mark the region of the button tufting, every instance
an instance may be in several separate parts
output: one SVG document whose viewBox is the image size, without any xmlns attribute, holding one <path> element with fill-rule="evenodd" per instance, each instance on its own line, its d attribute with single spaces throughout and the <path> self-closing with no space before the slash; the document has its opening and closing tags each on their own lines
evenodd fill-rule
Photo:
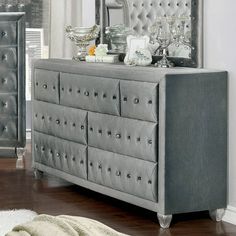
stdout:
<svg viewBox="0 0 236 236">
<path fill-rule="evenodd" d="M 152 145 L 150 144 L 152 144 L 152 140 L 148 140 L 148 144 Z"/>
<path fill-rule="evenodd" d="M 81 159 L 80 164 L 83 165 L 84 163 L 83 159 L 82 161 Z"/>
<path fill-rule="evenodd" d="M 138 176 L 137 179 L 138 181 L 142 180 L 141 176 Z"/>
<path fill-rule="evenodd" d="M 69 88 L 69 92 L 72 92 L 72 88 Z"/>
<path fill-rule="evenodd" d="M 40 83 L 36 82 L 36 86 L 40 85 L 38 84 Z"/>
<path fill-rule="evenodd" d="M 81 130 L 84 130 L 84 125 L 81 125 Z"/>
<path fill-rule="evenodd" d="M 121 134 L 116 134 L 116 138 L 119 139 L 121 138 Z"/>
<path fill-rule="evenodd" d="M 42 120 L 46 119 L 44 118 L 46 117 L 42 116 Z"/>
<path fill-rule="evenodd" d="M 112 132 L 111 134 L 111 131 L 109 131 L 107 132 L 108 136 L 111 136 Z"/>
<path fill-rule="evenodd" d="M 3 78 L 2 81 L 3 84 L 7 83 L 7 79 L 5 78 Z"/>
<path fill-rule="evenodd" d="M 60 124 L 60 120 L 58 118 L 56 121 L 56 124 L 60 125 L 58 124 Z"/>
<path fill-rule="evenodd" d="M 6 36 L 7 33 L 4 31 L 2 31 L 1 34 L 2 37 Z"/>
<path fill-rule="evenodd" d="M 98 93 L 96 92 L 94 92 L 94 96 L 97 97 L 98 95 Z"/>
<path fill-rule="evenodd" d="M 127 97 L 125 97 L 124 96 L 123 101 L 127 101 Z"/>
<path fill-rule="evenodd" d="M 91 168 L 93 165 L 93 163 L 91 161 L 90 164 Z"/>
<path fill-rule="evenodd" d="M 64 88 L 62 86 L 61 90 L 64 91 Z"/>
<path fill-rule="evenodd" d="M 38 116 L 36 112 L 35 116 L 37 119 Z"/>
<path fill-rule="evenodd" d="M 106 98 L 108 96 L 105 94 L 103 94 L 103 98 Z"/>
<path fill-rule="evenodd" d="M 109 169 L 106 171 L 111 172 L 111 168 L 107 168 Z"/>
<path fill-rule="evenodd" d="M 102 165 L 100 163 L 98 167 L 100 169 L 102 169 Z"/>
<path fill-rule="evenodd" d="M 85 91 L 84 94 L 85 96 L 89 96 L 89 92 L 87 91 Z"/>
<path fill-rule="evenodd" d="M 152 184 L 152 181 L 150 180 L 149 179 L 148 184 Z"/>
<path fill-rule="evenodd" d="M 93 130 L 93 128 L 91 126 L 90 129 L 91 133 Z"/>
<path fill-rule="evenodd" d="M 55 88 L 57 87 L 53 86 L 53 90 L 57 89 Z"/>
<path fill-rule="evenodd" d="M 6 55 L 2 55 L 2 60 L 6 60 L 7 58 L 7 56 Z"/>
<path fill-rule="evenodd" d="M 48 121 L 52 121 L 52 117 L 47 118 L 50 120 Z"/>
<path fill-rule="evenodd" d="M 74 123 L 71 125 L 74 127 L 76 127 L 76 124 Z"/>
<path fill-rule="evenodd" d="M 98 130 L 98 133 L 101 134 L 102 134 L 102 130 Z"/>
<path fill-rule="evenodd" d="M 47 84 L 44 84 L 43 87 L 45 89 L 47 89 Z"/>
<path fill-rule="evenodd" d="M 116 176 L 121 176 L 121 172 L 120 171 L 116 171 Z"/>
<path fill-rule="evenodd" d="M 130 140 L 131 138 L 131 136 L 127 136 L 127 139 Z"/>
<path fill-rule="evenodd" d="M 139 103 L 139 99 L 137 98 L 135 98 L 134 101 L 135 104 L 138 104 Z"/>
<path fill-rule="evenodd" d="M 131 174 L 127 174 L 127 178 L 131 178 Z"/>
<path fill-rule="evenodd" d="M 67 125 L 67 121 L 64 121 L 64 125 Z"/>
<path fill-rule="evenodd" d="M 67 159 L 67 155 L 65 153 L 64 158 Z"/>
<path fill-rule="evenodd" d="M 78 88 L 77 93 L 80 93 L 80 89 L 79 90 Z"/>
<path fill-rule="evenodd" d="M 152 100 L 150 100 L 149 99 L 148 104 L 152 104 Z"/>
<path fill-rule="evenodd" d="M 55 155 L 58 157 L 60 157 L 60 154 L 58 153 Z"/>
<path fill-rule="evenodd" d="M 72 161 L 74 161 L 75 163 L 76 158 L 74 157 L 72 157 Z"/>
<path fill-rule="evenodd" d="M 43 147 L 42 146 L 41 151 L 45 151 L 45 148 Z"/>
<path fill-rule="evenodd" d="M 137 142 L 140 142 L 141 140 L 141 138 L 139 136 L 137 139 Z"/>
</svg>

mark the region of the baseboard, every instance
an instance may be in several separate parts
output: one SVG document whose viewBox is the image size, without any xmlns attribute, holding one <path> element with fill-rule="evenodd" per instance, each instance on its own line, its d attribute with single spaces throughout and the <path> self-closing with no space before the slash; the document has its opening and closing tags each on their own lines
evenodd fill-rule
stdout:
<svg viewBox="0 0 236 236">
<path fill-rule="evenodd" d="M 225 214 L 222 220 L 225 222 L 230 223 L 236 225 L 236 207 L 228 206 L 226 210 Z"/>
<path fill-rule="evenodd" d="M 31 140 L 31 130 L 29 129 L 27 130 L 26 131 L 26 140 Z"/>
</svg>

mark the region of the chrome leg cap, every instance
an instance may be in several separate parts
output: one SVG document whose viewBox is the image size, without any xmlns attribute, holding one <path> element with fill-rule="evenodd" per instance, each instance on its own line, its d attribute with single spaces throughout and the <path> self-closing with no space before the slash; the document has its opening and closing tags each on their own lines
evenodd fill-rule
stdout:
<svg viewBox="0 0 236 236">
<path fill-rule="evenodd" d="M 209 211 L 209 214 L 212 220 L 218 222 L 222 221 L 222 219 L 225 213 L 225 209 L 215 209 L 217 210 L 213 210 Z"/>
<path fill-rule="evenodd" d="M 168 229 L 170 226 L 172 219 L 172 215 L 164 215 L 157 213 L 157 218 L 158 216 L 159 223 L 161 227 L 161 228 L 166 229 Z"/>
</svg>

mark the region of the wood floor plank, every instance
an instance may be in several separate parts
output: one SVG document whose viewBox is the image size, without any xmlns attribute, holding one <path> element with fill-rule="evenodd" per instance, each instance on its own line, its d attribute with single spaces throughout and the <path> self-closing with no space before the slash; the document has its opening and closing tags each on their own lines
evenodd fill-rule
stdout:
<svg viewBox="0 0 236 236">
<path fill-rule="evenodd" d="M 236 236 L 236 226 L 226 223 L 216 223 L 210 220 L 207 212 L 203 212 L 194 214 L 187 214 L 175 215 L 170 230 L 164 230 L 160 229 L 157 221 L 156 214 L 152 212 L 91 191 L 85 189 L 50 176 L 46 176 L 40 181 L 34 179 L 31 167 L 31 155 L 30 146 L 28 146 L 28 150 L 26 158 L 26 170 L 16 170 L 15 165 L 16 159 L 5 158 L 0 160 L 0 209 L 15 209 L 24 208 L 31 209 L 37 212 L 54 215 L 65 214 L 88 217 L 100 221 L 121 232 L 135 236 L 210 236 L 208 235 Z"/>
</svg>

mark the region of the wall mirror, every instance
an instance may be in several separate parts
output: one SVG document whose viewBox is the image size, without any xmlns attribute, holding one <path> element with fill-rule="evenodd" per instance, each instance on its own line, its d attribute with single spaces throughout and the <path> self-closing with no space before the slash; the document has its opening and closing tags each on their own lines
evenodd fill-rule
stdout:
<svg viewBox="0 0 236 236">
<path fill-rule="evenodd" d="M 122 43 L 126 34 L 143 35 L 148 35 L 150 38 L 150 48 L 153 54 L 154 62 L 158 61 L 161 57 L 163 47 L 160 47 L 162 43 L 170 42 L 171 43 L 168 48 L 168 57 L 176 66 L 193 67 L 202 67 L 203 61 L 203 32 L 203 17 L 202 0 L 100 0 L 96 2 L 96 23 L 101 25 L 102 29 L 100 41 L 103 42 L 109 42 L 111 51 L 112 52 L 116 51 L 120 53 L 125 53 L 125 47 L 122 47 Z"/>
</svg>

